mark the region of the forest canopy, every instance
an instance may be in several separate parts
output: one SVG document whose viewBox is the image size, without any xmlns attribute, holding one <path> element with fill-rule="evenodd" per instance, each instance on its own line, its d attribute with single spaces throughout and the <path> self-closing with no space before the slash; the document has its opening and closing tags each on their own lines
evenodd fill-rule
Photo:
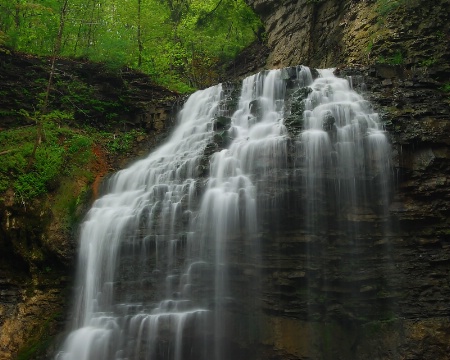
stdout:
<svg viewBox="0 0 450 360">
<path fill-rule="evenodd" d="M 151 75 L 156 82 L 181 91 L 207 86 L 217 81 L 217 65 L 234 57 L 240 50 L 251 42 L 261 27 L 260 21 L 243 0 L 0 0 L 0 43 L 18 51 L 39 55 L 53 55 L 86 59 L 103 62 L 115 67 L 127 66 L 139 69 Z"/>
</svg>

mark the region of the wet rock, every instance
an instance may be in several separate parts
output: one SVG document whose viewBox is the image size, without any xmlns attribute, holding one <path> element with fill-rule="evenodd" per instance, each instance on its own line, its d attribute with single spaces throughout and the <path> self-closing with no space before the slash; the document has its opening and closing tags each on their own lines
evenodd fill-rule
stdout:
<svg viewBox="0 0 450 360">
<path fill-rule="evenodd" d="M 254 100 L 249 103 L 250 113 L 255 117 L 259 119 L 261 118 L 262 110 L 262 106 L 261 102 L 257 99 Z"/>
<path fill-rule="evenodd" d="M 335 121 L 336 121 L 334 117 L 332 115 L 330 111 L 327 111 L 323 116 L 323 124 L 322 126 L 324 131 L 331 131 L 334 127 Z"/>
<path fill-rule="evenodd" d="M 214 123 L 214 129 L 215 131 L 219 131 L 223 130 L 228 129 L 231 123 L 231 119 L 230 117 L 220 116 L 218 117 L 217 117 Z"/>
<path fill-rule="evenodd" d="M 402 78 L 403 76 L 403 69 L 401 66 L 397 65 L 380 64 L 376 64 L 375 67 L 375 71 L 378 77 L 379 77 L 383 79 Z M 388 85 L 392 84 L 392 81 L 391 83 L 387 83 Z"/>
</svg>

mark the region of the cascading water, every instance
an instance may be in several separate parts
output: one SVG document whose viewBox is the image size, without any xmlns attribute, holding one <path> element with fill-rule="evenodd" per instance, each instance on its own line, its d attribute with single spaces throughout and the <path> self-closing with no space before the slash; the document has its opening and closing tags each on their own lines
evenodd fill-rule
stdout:
<svg viewBox="0 0 450 360">
<path fill-rule="evenodd" d="M 180 114 L 180 123 L 169 141 L 145 159 L 117 173 L 109 182 L 110 193 L 97 200 L 90 211 L 81 231 L 78 271 L 78 290 L 74 324 L 76 330 L 71 333 L 62 352 L 57 357 L 63 359 L 96 359 L 151 358 L 162 355 L 156 353 L 161 352 L 169 358 L 181 359 L 182 332 L 186 323 L 197 318 L 201 321 L 206 310 L 196 304 L 191 303 L 180 294 L 176 300 L 172 298 L 176 280 L 183 282 L 181 291 L 189 287 L 189 276 L 201 259 L 195 259 L 197 249 L 192 250 L 192 259 L 185 274 L 181 274 L 179 255 L 180 249 L 194 248 L 193 235 L 189 230 L 194 205 L 196 201 L 198 170 L 205 148 L 213 136 L 212 121 L 216 114 L 220 114 L 219 103 L 222 91 L 220 85 L 191 95 Z M 156 346 L 157 337 L 162 335 L 170 327 L 175 340 L 170 354 Z"/>
<path fill-rule="evenodd" d="M 387 194 L 389 161 L 389 147 L 376 115 L 370 111 L 368 103 L 352 90 L 346 80 L 335 78 L 331 71 L 322 71 L 314 83 L 311 72 L 306 66 L 260 73 L 244 80 L 238 105 L 232 114 L 227 107 L 227 94 L 222 85 L 197 92 L 190 97 L 179 114 L 179 124 L 168 142 L 144 159 L 117 173 L 108 182 L 109 192 L 95 202 L 81 228 L 76 307 L 74 311 L 73 329 L 56 358 L 61 360 L 114 359 L 219 360 L 232 358 L 235 325 L 229 320 L 232 313 L 257 312 L 257 300 L 249 303 L 248 298 L 259 298 L 258 283 L 260 263 L 258 218 L 263 208 L 273 205 L 274 197 L 270 195 L 270 186 L 289 186 L 288 176 L 303 179 L 306 198 L 304 206 L 306 231 L 314 237 L 322 231 L 319 224 L 329 211 L 325 199 L 332 194 L 340 206 L 355 209 L 360 206 L 358 199 L 368 195 L 367 181 L 376 181 L 377 191 Z M 284 99 L 300 91 L 307 95 L 301 101 L 304 108 L 303 130 L 297 136 L 285 126 L 284 119 L 291 112 Z M 209 160 L 209 167 L 206 157 L 209 149 L 215 149 Z M 380 199 L 381 206 L 385 206 L 387 195 L 382 195 Z M 248 326 L 242 319 L 237 327 Z M 205 168 L 209 168 L 209 177 L 205 177 Z"/>
<path fill-rule="evenodd" d="M 330 307 L 342 305 L 339 292 L 346 291 L 345 300 L 346 304 L 357 303 L 364 303 L 357 280 L 352 282 L 352 278 L 364 278 L 368 272 L 366 260 L 357 254 L 361 249 L 368 230 L 362 228 L 366 218 L 378 216 L 383 224 L 383 229 L 370 231 L 378 231 L 381 239 L 388 229 L 388 209 L 390 185 L 390 147 L 381 125 L 378 114 L 373 111 L 369 102 L 351 89 L 351 84 L 348 80 L 335 77 L 332 70 L 319 70 L 320 75 L 309 88 L 308 95 L 304 101 L 303 128 L 296 141 L 296 163 L 297 175 L 303 182 L 304 193 L 302 206 L 304 213 L 304 229 L 309 240 L 306 258 L 307 267 L 315 269 L 308 280 L 310 284 L 315 282 L 315 286 L 309 285 L 307 293 L 308 312 L 307 318 L 323 318 L 325 301 L 331 303 Z M 364 318 L 368 313 L 360 313 L 359 317 Z"/>
<path fill-rule="evenodd" d="M 384 134 L 379 121 L 378 114 L 373 112 L 369 103 L 351 89 L 348 81 L 334 76 L 331 70 L 321 70 L 321 76 L 311 85 L 311 92 L 305 101 L 304 122 L 304 128 L 299 137 L 297 147 L 299 161 L 304 173 L 308 201 L 306 203 L 307 228 L 313 229 L 324 225 L 319 216 L 324 215 L 327 200 L 332 192 L 326 190 L 330 186 L 337 199 L 336 204 L 347 209 L 353 210 L 362 204 L 361 200 L 368 196 L 367 191 L 374 189 L 379 192 L 381 206 L 385 206 L 387 202 L 390 166 L 390 147 Z M 368 187 L 367 181 L 372 182 Z"/>
</svg>

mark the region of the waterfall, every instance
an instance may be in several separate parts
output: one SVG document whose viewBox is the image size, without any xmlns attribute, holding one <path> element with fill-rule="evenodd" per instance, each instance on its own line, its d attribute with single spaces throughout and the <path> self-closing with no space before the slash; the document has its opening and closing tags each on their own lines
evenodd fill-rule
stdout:
<svg viewBox="0 0 450 360">
<path fill-rule="evenodd" d="M 163 360 L 225 360 L 233 357 L 237 334 L 232 332 L 247 325 L 243 319 L 234 325 L 233 314 L 258 313 L 260 254 L 260 213 L 280 200 L 270 191 L 275 187 L 289 187 L 293 180 L 303 182 L 306 201 L 302 204 L 305 221 L 304 226 L 310 237 L 319 236 L 330 210 L 327 203 L 331 195 L 340 207 L 332 211 L 351 214 L 362 206 L 359 199 L 376 190 L 381 208 L 387 205 L 390 161 L 389 146 L 377 116 L 366 101 L 351 88 L 348 80 L 336 78 L 330 70 L 321 70 L 317 79 L 308 67 L 300 67 L 267 71 L 246 78 L 242 83 L 239 100 L 234 106 L 227 83 L 192 94 L 178 115 L 178 124 L 169 140 L 146 158 L 117 173 L 109 180 L 107 193 L 95 202 L 81 227 L 75 306 L 70 332 L 56 359 L 63 360 L 142 359 Z M 357 239 L 357 228 L 343 229 Z M 294 106 L 301 107 L 301 118 L 293 112 Z"/>
<path fill-rule="evenodd" d="M 305 101 L 304 122 L 304 129 L 301 133 L 297 143 L 298 161 L 304 161 L 299 167 L 303 168 L 307 194 L 306 215 L 309 219 L 306 226 L 311 229 L 323 225 L 318 225 L 318 217 L 324 209 L 320 209 L 331 194 L 325 188 L 330 185 L 338 198 L 336 202 L 339 206 L 353 210 L 361 205 L 361 199 L 368 195 L 364 192 L 382 185 L 384 189 L 378 189 L 382 204 L 387 204 L 390 164 L 390 148 L 380 123 L 378 114 L 372 111 L 370 103 L 351 89 L 349 80 L 334 77 L 331 70 L 321 70 L 321 76 L 311 85 L 311 92 Z M 326 198 L 320 198 L 319 194 L 326 194 Z M 367 186 L 368 181 L 373 184 Z"/>
</svg>

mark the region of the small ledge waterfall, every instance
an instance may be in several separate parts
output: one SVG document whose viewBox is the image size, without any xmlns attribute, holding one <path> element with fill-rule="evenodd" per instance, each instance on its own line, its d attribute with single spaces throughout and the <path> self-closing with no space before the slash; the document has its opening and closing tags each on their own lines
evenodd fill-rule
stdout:
<svg viewBox="0 0 450 360">
<path fill-rule="evenodd" d="M 266 71 L 246 78 L 239 90 L 226 83 L 192 94 L 178 115 L 178 124 L 169 140 L 146 158 L 117 173 L 109 180 L 107 193 L 95 202 L 81 228 L 75 304 L 70 332 L 56 359 L 63 360 L 149 359 L 154 360 L 205 360 L 252 359 L 251 355 L 242 353 L 248 343 L 259 343 L 258 315 L 261 311 L 265 261 L 270 255 L 260 253 L 267 239 L 266 229 L 282 225 L 284 214 L 268 215 L 289 197 L 289 187 L 301 188 L 302 200 L 293 200 L 302 214 L 301 237 L 306 249 L 301 266 L 306 269 L 316 267 L 315 250 L 328 230 L 350 242 L 356 242 L 363 235 L 356 219 L 374 211 L 381 218 L 382 232 L 388 231 L 387 208 L 390 189 L 390 148 L 379 121 L 370 104 L 352 89 L 348 80 L 335 77 L 331 70 L 315 71 L 300 67 Z M 317 310 L 312 300 L 316 290 L 306 290 L 305 312 L 312 316 Z M 320 286 L 333 285 L 333 279 L 325 275 Z"/>
</svg>

